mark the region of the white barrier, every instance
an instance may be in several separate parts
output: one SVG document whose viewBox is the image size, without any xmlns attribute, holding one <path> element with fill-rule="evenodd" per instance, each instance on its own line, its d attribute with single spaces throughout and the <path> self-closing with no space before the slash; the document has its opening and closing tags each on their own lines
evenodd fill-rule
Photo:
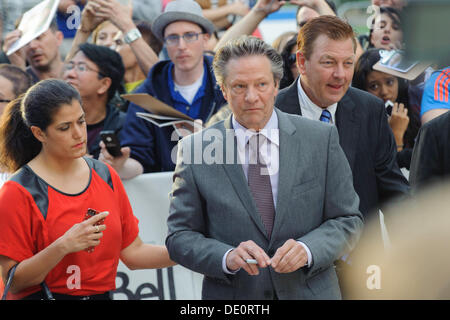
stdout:
<svg viewBox="0 0 450 320">
<path fill-rule="evenodd" d="M 116 283 L 117 290 L 113 292 L 113 299 L 118 300 L 130 299 L 137 300 L 141 299 L 180 300 L 196 300 L 201 299 L 201 288 L 203 276 L 178 265 L 171 268 L 152 270 L 139 270 L 131 271 L 120 261 L 118 268 Z M 167 219 L 169 207 L 168 195 L 171 189 L 173 172 L 161 172 L 141 175 L 133 179 L 123 182 L 135 215 L 139 220 L 140 236 L 144 243 L 159 244 L 164 244 L 167 233 Z"/>
</svg>

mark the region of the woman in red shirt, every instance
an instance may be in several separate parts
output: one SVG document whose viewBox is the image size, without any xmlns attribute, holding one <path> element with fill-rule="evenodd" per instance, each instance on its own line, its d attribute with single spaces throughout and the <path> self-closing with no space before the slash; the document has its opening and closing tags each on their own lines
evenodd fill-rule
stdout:
<svg viewBox="0 0 450 320">
<path fill-rule="evenodd" d="M 4 283 L 10 269 L 18 263 L 8 297 L 14 299 L 28 298 L 40 299 L 44 296 L 39 285 L 44 281 L 56 299 L 79 299 L 88 297 L 92 299 L 108 299 L 110 290 L 115 290 L 115 279 L 119 257 L 130 269 L 161 268 L 173 265 L 164 246 L 144 244 L 139 237 L 138 221 L 134 216 L 124 188 L 117 173 L 105 163 L 85 157 L 87 136 L 84 115 L 79 94 L 73 87 L 61 80 L 52 79 L 39 82 L 28 90 L 22 99 L 15 100 L 8 105 L 0 121 L 0 165 L 15 173 L 0 191 L 0 265 Z M 100 213 L 87 218 L 87 209 L 94 209 Z"/>
</svg>

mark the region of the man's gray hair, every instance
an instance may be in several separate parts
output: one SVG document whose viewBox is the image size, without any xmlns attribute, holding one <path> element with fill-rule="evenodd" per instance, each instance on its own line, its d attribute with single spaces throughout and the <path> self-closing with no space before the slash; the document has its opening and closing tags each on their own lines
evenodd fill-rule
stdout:
<svg viewBox="0 0 450 320">
<path fill-rule="evenodd" d="M 242 36 L 234 40 L 228 42 L 216 52 L 213 64 L 213 68 L 217 83 L 221 86 L 225 85 L 225 80 L 227 76 L 226 67 L 230 60 L 250 56 L 264 56 L 268 58 L 271 64 L 271 67 L 275 83 L 278 84 L 283 75 L 283 61 L 281 55 L 277 53 L 275 49 L 261 39 L 251 36 Z"/>
</svg>

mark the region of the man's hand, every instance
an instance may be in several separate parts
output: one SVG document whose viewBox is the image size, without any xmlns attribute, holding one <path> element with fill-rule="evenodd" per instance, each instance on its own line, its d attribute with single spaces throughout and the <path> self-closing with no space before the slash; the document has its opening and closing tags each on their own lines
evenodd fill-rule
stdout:
<svg viewBox="0 0 450 320">
<path fill-rule="evenodd" d="M 123 147 L 121 148 L 122 154 L 122 156 L 116 157 L 112 156 L 107 150 L 105 144 L 101 140 L 99 144 L 99 145 L 101 149 L 99 156 L 99 160 L 109 164 L 110 165 L 119 173 L 122 169 L 126 160 L 129 158 L 131 149 L 128 147 Z"/>
<path fill-rule="evenodd" d="M 173 124 L 173 126 L 177 133 L 181 138 L 183 138 L 193 133 L 201 131 L 203 128 L 203 121 L 200 119 L 195 119 L 193 125 L 192 125 L 188 122 L 184 122 Z"/>
<path fill-rule="evenodd" d="M 271 260 L 271 265 L 274 270 L 279 273 L 288 273 L 293 272 L 306 265 L 308 261 L 307 253 L 304 247 L 297 241 L 292 239 L 288 239 L 280 248 L 278 248 L 275 254 Z"/>
<path fill-rule="evenodd" d="M 22 48 L 9 55 L 8 58 L 11 64 L 16 66 L 22 69 L 25 69 L 26 65 L 26 61 L 24 51 L 23 53 L 24 48 Z M 3 52 L 7 53 L 7 52 L 16 41 L 20 39 L 22 35 L 22 31 L 18 29 L 17 29 L 10 32 L 5 36 L 3 46 L 2 48 Z"/>
<path fill-rule="evenodd" d="M 249 275 L 259 275 L 259 268 L 264 268 L 270 265 L 271 263 L 270 259 L 263 249 L 259 247 L 256 243 L 251 240 L 244 242 L 240 243 L 238 247 L 229 252 L 226 258 L 226 265 L 229 271 L 235 271 L 242 267 Z M 246 259 L 255 259 L 257 262 L 257 264 L 250 264 L 246 262 Z"/>
</svg>

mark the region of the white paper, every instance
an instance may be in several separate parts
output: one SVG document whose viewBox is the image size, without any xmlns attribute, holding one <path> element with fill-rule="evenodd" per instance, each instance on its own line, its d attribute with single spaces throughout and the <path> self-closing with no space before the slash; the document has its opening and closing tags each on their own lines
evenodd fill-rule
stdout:
<svg viewBox="0 0 450 320">
<path fill-rule="evenodd" d="M 26 12 L 25 12 L 19 25 L 17 29 L 22 30 L 22 36 L 14 43 L 11 46 L 7 52 L 8 56 L 15 52 L 29 43 L 33 40 L 38 37 L 48 29 L 55 14 L 60 0 L 45 0 L 40 3 Z"/>
</svg>

